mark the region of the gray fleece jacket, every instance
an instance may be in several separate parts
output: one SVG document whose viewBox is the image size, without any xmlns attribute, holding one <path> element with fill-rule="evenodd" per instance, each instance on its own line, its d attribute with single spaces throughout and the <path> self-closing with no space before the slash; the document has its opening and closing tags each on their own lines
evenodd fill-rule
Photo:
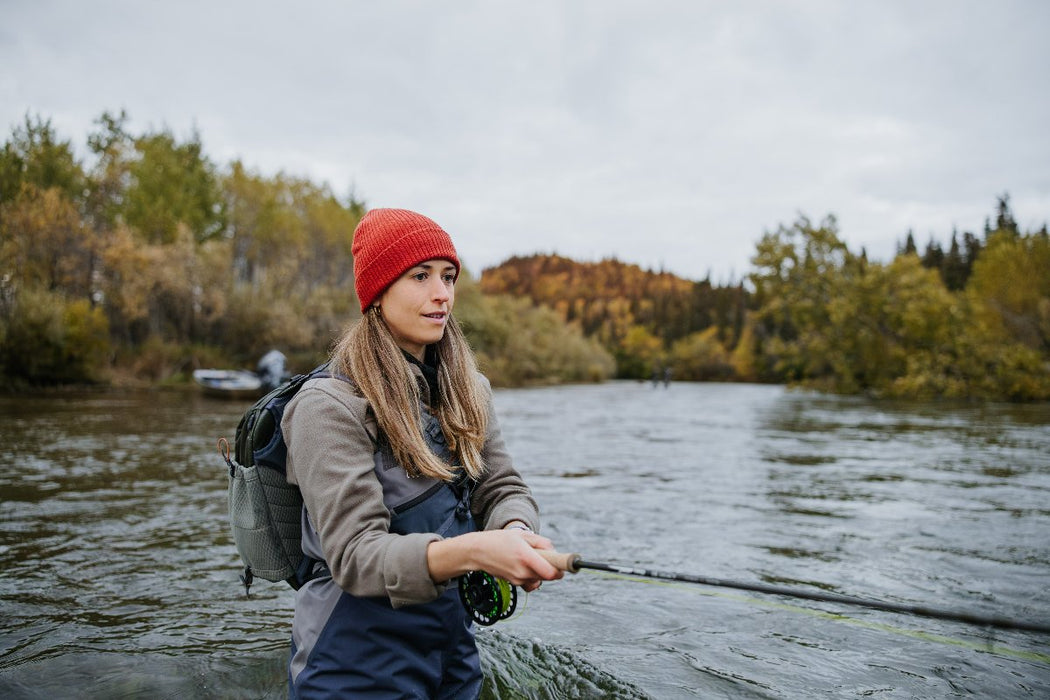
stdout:
<svg viewBox="0 0 1050 700">
<path fill-rule="evenodd" d="M 434 532 L 402 535 L 389 532 L 390 514 L 383 502 L 382 488 L 374 470 L 376 423 L 366 401 L 351 384 L 333 377 L 309 380 L 287 405 L 281 425 L 288 449 L 287 480 L 299 486 L 311 522 L 319 534 L 324 557 L 337 586 L 354 596 L 387 596 L 394 607 L 431 601 L 443 593 L 448 582 L 436 583 L 430 578 L 426 557 L 427 545 L 442 538 Z M 489 398 L 488 432 L 483 451 L 485 470 L 472 495 L 472 513 L 482 529 L 497 529 L 516 519 L 538 531 L 538 508 L 526 484 L 513 466 L 494 413 L 488 381 L 481 377 Z M 418 368 L 410 364 L 427 401 L 428 389 Z"/>
</svg>

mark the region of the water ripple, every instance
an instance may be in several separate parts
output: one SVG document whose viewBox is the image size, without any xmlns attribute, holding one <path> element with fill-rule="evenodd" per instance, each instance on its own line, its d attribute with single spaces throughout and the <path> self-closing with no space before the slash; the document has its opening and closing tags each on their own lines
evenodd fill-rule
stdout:
<svg viewBox="0 0 1050 700">
<path fill-rule="evenodd" d="M 603 385 L 496 391 L 496 407 L 509 448 L 541 503 L 544 535 L 587 558 L 739 580 L 764 581 L 873 598 L 1050 621 L 1050 407 L 868 401 L 751 385 L 673 384 L 666 389 L 625 381 Z M 284 681 L 293 597 L 286 585 L 260 583 L 246 599 L 226 518 L 226 475 L 214 441 L 231 433 L 244 406 L 175 393 L 0 399 L 6 451 L 0 455 L 0 616 L 0 695 L 6 698 L 103 697 L 277 698 L 286 696 Z M 610 578 L 583 571 L 523 598 L 523 612 L 478 635 L 486 668 L 486 697 L 528 698 L 863 697 L 1050 697 L 1050 650 L 1046 639 L 1031 633 L 983 630 L 942 622 L 752 596 L 702 586 Z"/>
</svg>

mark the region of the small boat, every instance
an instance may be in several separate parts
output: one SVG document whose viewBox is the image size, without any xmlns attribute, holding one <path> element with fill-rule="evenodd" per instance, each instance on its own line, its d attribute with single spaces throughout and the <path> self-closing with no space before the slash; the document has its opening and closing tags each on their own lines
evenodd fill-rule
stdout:
<svg viewBox="0 0 1050 700">
<path fill-rule="evenodd" d="M 259 398 L 291 377 L 286 367 L 286 356 L 278 350 L 270 350 L 258 361 L 257 371 L 220 369 L 198 369 L 193 372 L 194 379 L 207 396 L 238 399 Z"/>
<path fill-rule="evenodd" d="M 263 395 L 266 389 L 262 379 L 258 374 L 245 370 L 201 369 L 193 371 L 193 378 L 202 389 L 204 395 L 221 398 L 242 399 L 257 398 Z"/>
</svg>

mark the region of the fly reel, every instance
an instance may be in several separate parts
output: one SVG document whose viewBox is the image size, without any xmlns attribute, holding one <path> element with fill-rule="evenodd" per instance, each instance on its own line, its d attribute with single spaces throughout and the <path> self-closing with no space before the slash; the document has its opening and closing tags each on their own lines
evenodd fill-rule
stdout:
<svg viewBox="0 0 1050 700">
<path fill-rule="evenodd" d="M 499 620 L 506 619 L 514 612 L 517 600 L 516 588 L 507 581 L 482 571 L 472 571 L 460 577 L 458 585 L 461 602 L 474 621 L 483 626 L 490 626 Z"/>
</svg>

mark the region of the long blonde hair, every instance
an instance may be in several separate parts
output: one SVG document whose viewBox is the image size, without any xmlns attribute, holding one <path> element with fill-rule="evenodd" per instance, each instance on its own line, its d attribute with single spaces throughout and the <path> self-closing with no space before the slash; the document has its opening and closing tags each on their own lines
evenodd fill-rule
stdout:
<svg viewBox="0 0 1050 700">
<path fill-rule="evenodd" d="M 400 348 L 396 343 L 377 307 L 369 307 L 361 320 L 350 327 L 337 342 L 332 353 L 333 370 L 350 377 L 370 404 L 381 430 L 391 446 L 398 462 L 412 475 L 423 475 L 445 480 L 452 480 L 457 472 L 430 449 L 423 435 L 420 409 L 421 391 Z M 439 360 L 438 376 L 439 400 L 433 410 L 440 423 L 448 446 L 454 457 L 471 477 L 476 478 L 484 471 L 482 456 L 488 421 L 487 397 L 480 382 L 474 354 L 454 317 L 449 315 L 443 338 L 435 344 Z"/>
</svg>

